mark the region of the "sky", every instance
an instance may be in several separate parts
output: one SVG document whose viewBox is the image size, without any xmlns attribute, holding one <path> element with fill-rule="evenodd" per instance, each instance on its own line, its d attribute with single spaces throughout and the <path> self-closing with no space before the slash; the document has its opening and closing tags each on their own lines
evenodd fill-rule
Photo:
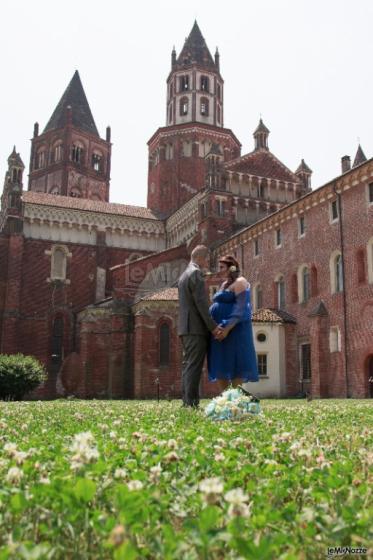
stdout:
<svg viewBox="0 0 373 560">
<path fill-rule="evenodd" d="M 15 144 L 28 169 L 33 123 L 38 121 L 43 129 L 73 74 L 78 68 L 97 127 L 103 138 L 108 124 L 112 127 L 111 201 L 146 206 L 147 184 L 147 142 L 159 126 L 165 126 L 166 80 L 170 70 L 172 46 L 179 53 L 196 19 L 212 53 L 219 47 L 221 73 L 225 81 L 225 127 L 232 129 L 242 144 L 242 155 L 253 149 L 253 133 L 261 115 L 270 132 L 269 149 L 294 172 L 303 157 L 313 171 L 312 185 L 315 189 L 340 174 L 340 160 L 343 155 L 355 156 L 359 140 L 367 157 L 373 157 L 373 61 L 373 0 L 190 0 L 186 2 L 164 0 L 138 0 L 132 3 L 121 0 L 65 0 L 61 2 L 50 0 L 2 0 L 0 4 L 1 31 L 0 38 L 1 104 L 0 175 L 5 176 L 7 158 Z"/>
</svg>

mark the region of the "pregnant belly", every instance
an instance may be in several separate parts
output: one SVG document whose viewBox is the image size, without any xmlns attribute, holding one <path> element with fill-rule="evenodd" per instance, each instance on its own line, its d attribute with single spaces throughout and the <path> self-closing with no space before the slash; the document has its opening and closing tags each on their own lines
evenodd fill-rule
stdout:
<svg viewBox="0 0 373 560">
<path fill-rule="evenodd" d="M 214 303 L 210 308 L 210 313 L 213 319 L 217 322 L 218 322 L 229 317 L 232 311 L 233 305 L 232 303 Z"/>
</svg>

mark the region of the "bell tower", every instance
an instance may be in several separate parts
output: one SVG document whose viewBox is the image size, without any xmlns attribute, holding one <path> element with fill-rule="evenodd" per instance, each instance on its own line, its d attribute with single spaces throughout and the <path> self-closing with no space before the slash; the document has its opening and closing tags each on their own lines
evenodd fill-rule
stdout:
<svg viewBox="0 0 373 560">
<path fill-rule="evenodd" d="M 223 102 L 224 82 L 220 72 L 220 56 L 217 49 L 213 59 L 196 21 L 178 57 L 174 47 L 171 54 L 171 70 L 167 80 L 166 113 L 166 126 L 158 129 L 148 142 L 149 150 L 148 194 L 147 206 L 162 218 L 167 217 L 184 204 L 199 191 L 206 187 L 207 174 L 212 177 L 211 163 L 219 158 L 219 164 L 240 156 L 241 145 L 231 130 L 224 128 L 224 107 Z M 213 150 L 214 160 L 205 157 Z M 214 177 L 213 185 L 218 185 Z"/>
<path fill-rule="evenodd" d="M 109 200 L 111 146 L 111 137 L 110 127 L 107 127 L 105 140 L 100 137 L 86 97 L 78 71 L 76 71 L 42 133 L 39 135 L 39 124 L 35 123 L 31 150 L 29 184 L 29 190 L 57 195 L 67 196 L 105 201 Z"/>
<path fill-rule="evenodd" d="M 19 232 L 22 228 L 21 207 L 21 198 L 23 186 L 23 172 L 25 167 L 19 153 L 16 152 L 16 147 L 14 146 L 13 150 L 8 159 L 8 169 L 5 176 L 3 192 L 1 198 L 0 227 L 0 231 L 4 230 L 7 233 Z"/>
<path fill-rule="evenodd" d="M 220 73 L 219 53 L 216 49 L 215 60 L 212 57 L 196 21 L 178 57 L 174 47 L 171 57 L 171 71 L 167 80 L 167 113 L 166 126 L 191 122 L 198 122 L 223 127 L 223 89 L 224 83 Z"/>
</svg>

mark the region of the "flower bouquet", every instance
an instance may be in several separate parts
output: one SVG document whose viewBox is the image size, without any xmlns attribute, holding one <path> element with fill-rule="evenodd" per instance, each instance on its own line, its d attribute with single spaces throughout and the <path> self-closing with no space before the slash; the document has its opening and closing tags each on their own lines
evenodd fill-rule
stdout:
<svg viewBox="0 0 373 560">
<path fill-rule="evenodd" d="M 259 400 L 241 387 L 229 387 L 220 395 L 214 398 L 205 408 L 205 415 L 215 420 L 240 420 L 248 417 L 254 414 L 259 414 L 261 411 Z"/>
</svg>

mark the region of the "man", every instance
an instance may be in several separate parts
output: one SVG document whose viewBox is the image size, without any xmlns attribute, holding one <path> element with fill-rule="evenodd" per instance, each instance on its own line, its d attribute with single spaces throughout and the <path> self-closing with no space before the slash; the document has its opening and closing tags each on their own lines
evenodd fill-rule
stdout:
<svg viewBox="0 0 373 560">
<path fill-rule="evenodd" d="M 182 392 L 183 406 L 199 407 L 199 385 L 210 332 L 219 340 L 222 335 L 222 330 L 209 315 L 209 305 L 205 289 L 205 284 L 202 271 L 208 267 L 208 248 L 203 245 L 198 245 L 192 250 L 190 263 L 179 279 L 178 285 L 179 299 L 179 322 L 178 333 L 181 338 L 183 349 L 182 380 Z"/>
</svg>

